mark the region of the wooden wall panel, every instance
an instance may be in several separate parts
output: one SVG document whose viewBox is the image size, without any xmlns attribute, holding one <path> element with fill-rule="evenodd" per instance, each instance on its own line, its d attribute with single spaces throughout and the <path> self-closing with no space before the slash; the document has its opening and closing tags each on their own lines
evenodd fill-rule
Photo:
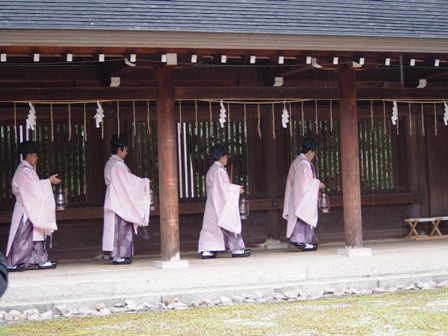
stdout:
<svg viewBox="0 0 448 336">
<path fill-rule="evenodd" d="M 448 133 L 448 127 L 444 125 L 443 121 L 439 120 L 437 124 L 437 135 L 435 135 L 434 118 L 426 117 L 427 126 L 428 124 L 426 137 L 427 145 L 427 162 L 428 166 L 429 202 L 430 206 L 429 213 L 430 216 L 446 216 L 448 213 Z M 416 159 L 423 165 L 426 158 L 422 157 L 421 159 Z"/>
</svg>

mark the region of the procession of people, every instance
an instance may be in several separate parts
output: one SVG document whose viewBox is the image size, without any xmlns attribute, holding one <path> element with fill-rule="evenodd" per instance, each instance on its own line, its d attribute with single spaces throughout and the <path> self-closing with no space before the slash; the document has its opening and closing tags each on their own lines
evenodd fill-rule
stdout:
<svg viewBox="0 0 448 336">
<path fill-rule="evenodd" d="M 8 242 L 5 256 L 8 272 L 20 272 L 26 269 L 53 269 L 57 267 L 57 261 L 49 261 L 47 249 L 51 244 L 52 235 L 57 230 L 56 217 L 56 205 L 52 186 L 61 183 L 57 173 L 46 179 L 40 179 L 35 170 L 38 159 L 38 145 L 33 141 L 23 141 L 18 146 L 18 152 L 23 156 L 12 180 L 12 191 L 16 200 L 12 217 Z M 149 178 L 133 175 L 125 162 L 129 149 L 126 135 L 114 134 L 110 140 L 111 154 L 104 168 L 104 178 L 106 187 L 102 244 L 103 253 L 111 260 L 113 265 L 131 265 L 134 254 L 133 236 L 142 231 L 147 239 L 146 228 L 149 224 L 151 191 Z M 232 183 L 226 168 L 229 160 L 227 150 L 220 144 L 215 144 L 209 151 L 211 165 L 205 177 L 207 199 L 198 244 L 198 252 L 202 259 L 215 259 L 219 253 L 231 252 L 232 258 L 250 257 L 252 250 L 246 247 L 242 235 L 242 219 L 240 215 L 240 195 L 244 193 L 244 186 Z M 325 186 L 316 176 L 315 168 L 312 162 L 316 155 L 317 143 L 313 138 L 305 138 L 302 142 L 299 156 L 291 164 L 286 181 L 283 211 L 282 217 L 287 221 L 286 236 L 290 244 L 300 251 L 316 251 L 319 243 L 314 232 L 318 221 L 318 203 L 321 191 Z"/>
</svg>

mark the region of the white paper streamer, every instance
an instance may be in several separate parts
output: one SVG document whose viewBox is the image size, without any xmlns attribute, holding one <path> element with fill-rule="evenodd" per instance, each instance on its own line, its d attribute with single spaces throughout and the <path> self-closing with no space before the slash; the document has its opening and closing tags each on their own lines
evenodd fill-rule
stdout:
<svg viewBox="0 0 448 336">
<path fill-rule="evenodd" d="M 96 122 L 96 128 L 99 128 L 101 123 L 103 122 L 104 115 L 104 111 L 100 102 L 98 100 L 97 103 L 97 112 L 94 117 L 94 118 Z"/>
<path fill-rule="evenodd" d="M 393 125 L 396 125 L 398 120 L 398 111 L 397 102 L 395 101 L 393 101 L 393 105 L 392 112 L 391 120 Z"/>
<path fill-rule="evenodd" d="M 224 105 L 222 99 L 220 103 L 220 108 L 219 121 L 222 128 L 223 128 L 226 121 L 227 115 L 226 117 L 226 112 L 227 112 Z"/>
<path fill-rule="evenodd" d="M 36 111 L 33 104 L 31 103 L 29 103 L 29 107 L 30 107 L 29 113 L 27 117 L 26 122 L 27 129 L 31 129 L 33 131 L 35 130 L 36 120 Z"/>
<path fill-rule="evenodd" d="M 287 128 L 289 126 L 287 125 L 289 122 L 289 113 L 286 107 L 286 104 L 284 100 L 283 105 L 284 106 L 283 111 L 281 116 L 282 120 L 282 124 L 283 128 Z"/>
</svg>

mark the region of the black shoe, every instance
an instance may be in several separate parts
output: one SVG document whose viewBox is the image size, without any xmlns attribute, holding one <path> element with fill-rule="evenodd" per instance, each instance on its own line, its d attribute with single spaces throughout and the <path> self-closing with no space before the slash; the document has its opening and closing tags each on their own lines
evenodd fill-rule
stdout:
<svg viewBox="0 0 448 336">
<path fill-rule="evenodd" d="M 244 253 L 238 254 L 232 254 L 233 259 L 234 258 L 245 257 L 249 257 L 251 254 L 251 249 L 244 249 Z"/>
<path fill-rule="evenodd" d="M 131 264 L 132 262 L 132 258 L 124 258 L 121 260 L 115 260 L 113 261 L 113 265 L 118 265 Z"/>
<path fill-rule="evenodd" d="M 51 261 L 49 265 L 38 265 L 38 268 L 39 270 L 54 269 L 57 267 L 57 261 Z"/>
<path fill-rule="evenodd" d="M 288 243 L 296 248 L 300 251 L 304 251 L 305 247 L 305 244 L 301 243 L 296 243 L 289 240 Z"/>
<path fill-rule="evenodd" d="M 8 266 L 7 268 L 8 272 L 23 272 L 25 268 L 25 265 L 23 264 L 17 264 L 19 265 L 12 266 Z"/>
<path fill-rule="evenodd" d="M 211 259 L 216 258 L 216 253 L 214 252 L 209 252 L 213 254 L 211 255 L 203 255 L 203 253 L 201 253 L 201 258 L 204 259 Z"/>
</svg>

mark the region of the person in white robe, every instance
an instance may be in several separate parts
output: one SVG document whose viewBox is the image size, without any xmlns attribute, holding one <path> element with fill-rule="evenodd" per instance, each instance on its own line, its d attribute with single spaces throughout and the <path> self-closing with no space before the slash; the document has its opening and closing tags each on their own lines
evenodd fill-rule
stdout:
<svg viewBox="0 0 448 336">
<path fill-rule="evenodd" d="M 104 218 L 102 248 L 104 252 L 113 258 L 113 265 L 127 264 L 131 264 L 134 253 L 133 236 L 138 233 L 138 228 L 142 227 L 145 232 L 149 222 L 150 212 L 150 180 L 147 178 L 140 178 L 131 173 L 124 160 L 128 153 L 127 140 L 127 136 L 114 134 L 110 142 L 112 155 L 107 162 L 104 169 L 104 177 L 107 188 L 105 197 L 104 210 Z"/>
<path fill-rule="evenodd" d="M 201 255 L 202 259 L 207 259 L 216 258 L 217 252 L 224 252 L 228 250 L 232 252 L 232 257 L 247 257 L 251 255 L 251 250 L 246 248 L 243 240 L 241 234 L 242 225 L 239 210 L 239 195 L 245 191 L 242 186 L 231 183 L 226 167 L 228 160 L 227 152 L 223 146 L 217 144 L 211 148 L 210 153 L 211 158 L 214 162 L 207 172 L 206 179 L 206 191 L 207 197 L 206 204 L 198 246 L 198 251 Z"/>
<path fill-rule="evenodd" d="M 314 231 L 318 222 L 318 201 L 320 190 L 326 187 L 320 180 L 316 178 L 315 169 L 312 162 L 316 155 L 317 142 L 311 138 L 305 138 L 301 145 L 301 153 L 292 163 L 288 173 L 285 190 L 283 212 L 282 217 L 287 220 L 287 230 L 286 235 L 289 243 L 301 251 L 308 251 L 317 250 L 318 245 L 318 241 Z"/>
<path fill-rule="evenodd" d="M 36 143 L 32 141 L 25 141 L 19 144 L 18 149 L 19 153 L 22 154 L 23 159 L 18 166 L 12 180 L 12 191 L 16 199 L 10 229 L 6 255 L 9 272 L 18 272 L 22 271 L 29 266 L 38 266 L 38 269 L 54 269 L 57 265 L 57 261 L 48 261 L 48 254 L 46 248 L 46 237 L 51 236 L 54 230 L 57 230 L 56 217 L 55 213 L 56 205 L 52 187 L 52 184 L 57 185 L 61 180 L 55 174 L 46 179 L 40 180 L 34 168 L 38 160 L 38 149 Z"/>
</svg>

